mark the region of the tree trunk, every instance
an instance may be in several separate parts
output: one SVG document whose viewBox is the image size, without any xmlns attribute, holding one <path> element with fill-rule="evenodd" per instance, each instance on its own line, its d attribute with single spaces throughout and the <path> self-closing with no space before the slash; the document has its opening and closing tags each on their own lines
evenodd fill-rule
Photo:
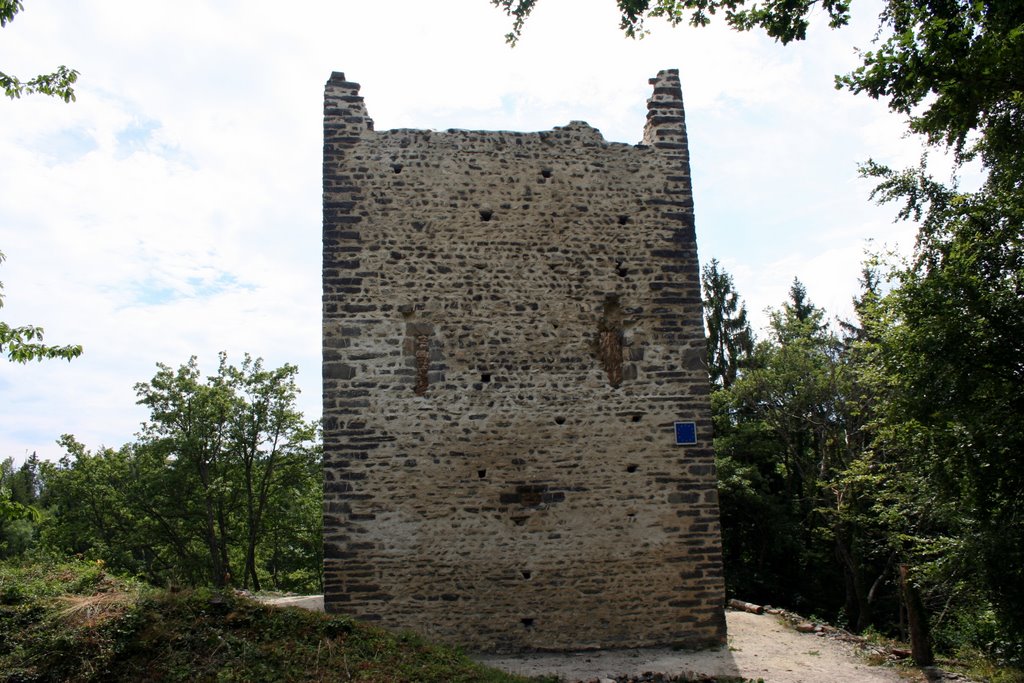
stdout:
<svg viewBox="0 0 1024 683">
<path fill-rule="evenodd" d="M 930 642 L 927 618 L 918 592 L 908 579 L 908 565 L 902 564 L 899 567 L 900 584 L 907 610 L 912 656 L 916 666 L 930 666 L 935 662 Z"/>
<path fill-rule="evenodd" d="M 840 560 L 844 571 L 846 594 L 846 608 L 849 624 L 859 633 L 871 625 L 871 608 L 858 563 L 852 543 L 847 544 L 843 538 L 842 530 L 838 528 L 835 532 L 836 544 L 836 553 Z"/>
<path fill-rule="evenodd" d="M 246 584 L 251 578 L 254 591 L 261 591 L 261 585 L 256 570 L 255 553 L 257 541 L 255 530 L 251 530 L 248 539 L 246 557 L 246 565 L 245 569 L 246 575 Z"/>
<path fill-rule="evenodd" d="M 256 550 L 262 536 L 264 515 L 277 462 L 278 448 L 278 434 L 274 433 L 263 470 L 256 481 L 253 472 L 259 445 L 253 443 L 246 460 L 246 483 L 248 528 L 246 558 L 246 576 L 251 577 L 254 591 L 262 590 L 258 577 L 256 565 Z"/>
<path fill-rule="evenodd" d="M 233 578 L 231 572 L 229 556 L 227 522 L 223 501 L 219 501 L 217 507 L 217 516 L 219 536 L 219 546 L 221 558 L 221 566 L 223 578 L 220 586 L 226 586 L 231 585 Z"/>
<path fill-rule="evenodd" d="M 222 588 L 225 584 L 225 568 L 222 562 L 222 555 L 217 533 L 215 507 L 209 488 L 209 467 L 201 457 L 199 463 L 200 480 L 204 489 L 204 500 L 206 516 L 205 532 L 210 561 L 211 580 L 214 586 Z"/>
</svg>

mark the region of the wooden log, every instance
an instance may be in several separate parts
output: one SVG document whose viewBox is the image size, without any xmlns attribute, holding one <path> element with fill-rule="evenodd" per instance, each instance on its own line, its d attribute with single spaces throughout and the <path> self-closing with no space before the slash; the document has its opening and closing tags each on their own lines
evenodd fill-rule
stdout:
<svg viewBox="0 0 1024 683">
<path fill-rule="evenodd" d="M 764 609 L 762 606 L 735 599 L 730 599 L 728 602 L 728 606 L 738 610 L 760 615 L 764 613 Z"/>
</svg>

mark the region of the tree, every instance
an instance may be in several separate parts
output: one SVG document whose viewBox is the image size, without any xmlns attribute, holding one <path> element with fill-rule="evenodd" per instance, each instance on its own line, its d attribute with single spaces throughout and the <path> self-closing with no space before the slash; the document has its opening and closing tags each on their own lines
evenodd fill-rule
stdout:
<svg viewBox="0 0 1024 683">
<path fill-rule="evenodd" d="M 305 469 L 310 461 L 304 457 L 315 434 L 315 425 L 305 423 L 302 416 L 294 406 L 298 390 L 295 384 L 296 367 L 288 364 L 272 371 L 264 370 L 261 359 L 254 360 L 246 356 L 240 368 L 225 367 L 221 358 L 222 370 L 236 393 L 236 403 L 229 429 L 228 447 L 241 465 L 244 485 L 246 545 L 243 584 L 257 590 L 262 589 L 257 569 L 257 549 L 266 532 L 267 513 L 279 492 L 294 489 L 306 473 Z"/>
<path fill-rule="evenodd" d="M 839 342 L 824 323 L 824 312 L 812 304 L 802 284 L 795 279 L 788 302 L 771 313 L 768 335 L 757 345 L 748 368 L 729 386 L 713 394 L 716 454 L 721 480 L 720 489 L 727 585 L 757 599 L 799 608 L 834 611 L 844 603 L 842 565 L 836 562 L 835 552 L 850 546 L 847 534 L 836 534 L 822 510 L 832 506 L 829 482 L 845 461 L 846 423 L 842 400 L 846 377 L 841 363 Z M 857 611 L 848 614 L 856 620 Z"/>
<path fill-rule="evenodd" d="M 39 473 L 40 463 L 37 453 L 33 452 L 22 464 L 17 470 L 13 470 L 13 460 L 9 458 L 3 462 L 3 466 L 0 470 L 0 480 L 6 485 L 10 492 L 10 500 L 25 505 L 33 505 L 37 503 L 40 491 Z"/>
<path fill-rule="evenodd" d="M 877 448 L 886 450 L 905 476 L 916 476 L 931 499 L 946 502 L 951 508 L 934 535 L 917 534 L 922 571 L 929 572 L 932 585 L 957 585 L 948 568 L 957 567 L 960 576 L 970 576 L 997 615 L 1005 636 L 1024 644 L 1024 502 L 1019 494 L 1024 484 L 1024 428 L 1019 417 L 1024 411 L 1024 209 L 1018 188 L 1005 188 L 1004 178 L 991 177 L 977 193 L 963 193 L 937 182 L 920 169 L 898 173 L 872 165 L 868 170 L 882 180 L 877 194 L 883 201 L 903 200 L 903 215 L 920 221 L 921 229 L 913 258 L 892 267 L 893 291 L 879 299 L 873 356 L 876 392 L 887 399 L 876 406 Z M 975 612 L 982 615 L 987 607 L 975 601 Z"/>
<path fill-rule="evenodd" d="M 298 390 L 295 384 L 296 367 L 289 364 L 268 372 L 260 361 L 246 356 L 240 368 L 230 365 L 222 352 L 217 373 L 202 381 L 195 357 L 176 371 L 162 364 L 151 382 L 135 385 L 140 403 L 150 408 L 151 415 L 142 432 L 142 446 L 162 454 L 177 478 L 193 494 L 185 503 L 196 512 L 196 527 L 206 549 L 211 582 L 216 586 L 234 582 L 235 555 L 241 554 L 243 586 L 261 589 L 258 562 L 269 519 L 275 515 L 282 491 L 306 487 L 311 463 L 319 463 L 319 451 L 313 447 L 316 426 L 305 422 L 294 406 Z"/>
<path fill-rule="evenodd" d="M 779 309 L 770 314 L 770 343 L 762 344 L 755 369 L 748 373 L 742 386 L 737 386 L 737 393 L 753 404 L 784 446 L 782 464 L 787 495 L 794 497 L 809 497 L 819 474 L 827 469 L 828 448 L 833 437 L 837 416 L 834 404 L 836 396 L 838 342 L 823 323 L 825 312 L 811 303 L 802 284 L 794 278 L 789 300 Z"/>
<path fill-rule="evenodd" d="M 38 75 L 25 81 L 0 71 L 0 85 L 8 97 L 12 99 L 20 98 L 24 94 L 39 93 L 57 97 L 68 102 L 76 99 L 73 86 L 79 75 L 79 71 L 60 65 L 54 73 Z M 19 0 L 0 0 L 0 28 L 6 27 L 23 8 L 23 2 Z"/>
<path fill-rule="evenodd" d="M 746 369 L 729 388 L 718 389 L 712 396 L 727 587 L 732 593 L 828 615 L 859 631 L 873 625 L 887 627 L 899 601 L 891 582 L 895 568 L 889 530 L 896 522 L 879 503 L 880 474 L 871 468 L 869 445 L 870 438 L 865 409 L 872 396 L 857 380 L 861 347 L 837 336 L 826 322 L 825 312 L 812 303 L 801 281 L 794 279 L 787 302 L 770 314 L 770 325 Z M 859 299 L 866 311 L 872 298 L 867 290 Z"/>
<path fill-rule="evenodd" d="M 140 471 L 137 465 L 137 453 L 129 445 L 119 449 L 101 448 L 91 452 L 71 435 L 63 435 L 59 441 L 66 454 L 56 463 L 42 463 L 41 473 L 44 489 L 42 498 L 50 514 L 42 525 L 41 538 L 43 545 L 61 553 L 79 555 L 92 559 L 100 559 L 117 571 L 143 575 L 152 580 L 158 576 L 160 568 L 172 564 L 172 560 L 162 550 L 164 536 L 160 527 L 161 521 L 148 510 L 135 505 L 141 484 L 152 477 L 149 471 Z"/>
<path fill-rule="evenodd" d="M 34 543 L 38 523 L 41 519 L 41 514 L 36 506 L 39 492 L 39 460 L 34 452 L 16 471 L 13 465 L 13 458 L 7 458 L 0 462 L 0 558 L 19 554 L 25 551 Z"/>
<path fill-rule="evenodd" d="M 741 369 L 749 364 L 753 352 L 754 338 L 747 317 L 745 305 L 741 303 L 731 275 L 721 268 L 717 259 L 713 259 L 703 270 L 704 312 L 707 339 L 709 374 L 713 385 L 728 389 L 735 381 Z"/>
<path fill-rule="evenodd" d="M 27 461 L 20 470 L 14 470 L 13 458 L 7 458 L 0 462 L 0 531 L 6 522 L 27 519 L 38 519 L 38 512 L 31 507 L 35 501 L 35 497 L 31 490 L 32 483 L 26 481 L 33 473 L 32 465 L 39 463 L 34 454 L 31 466 Z"/>
<path fill-rule="evenodd" d="M 837 78 L 837 86 L 878 99 L 888 98 L 890 110 L 908 116 L 911 131 L 925 135 L 929 142 L 952 147 L 961 161 L 980 155 L 989 172 L 1012 183 L 1022 178 L 1024 163 L 1018 151 L 1024 146 L 1024 7 L 1021 3 L 996 0 L 932 2 L 928 0 L 890 0 L 880 19 L 888 30 L 878 49 L 862 53 L 863 64 L 851 74 Z"/>
<path fill-rule="evenodd" d="M 57 550 L 103 560 L 113 569 L 140 575 L 155 583 L 222 586 L 236 583 L 259 590 L 268 582 L 277 589 L 314 591 L 322 587 L 320 532 L 322 497 L 321 449 L 316 428 L 296 410 L 295 366 L 265 369 L 261 360 L 246 356 L 240 366 L 233 366 L 222 353 L 216 374 L 203 378 L 195 358 L 175 370 L 161 363 L 152 381 L 135 385 L 140 402 L 151 410 L 137 441 L 117 449 L 103 448 L 91 452 L 67 434 L 60 440 L 67 453 L 57 464 L 42 464 L 42 500 L 51 514 L 42 529 L 42 544 Z"/>
<path fill-rule="evenodd" d="M 269 509 L 273 514 L 267 514 L 263 538 L 261 542 L 261 560 L 267 571 L 271 582 L 278 590 L 323 592 L 322 437 L 318 427 L 314 439 L 316 446 L 306 454 L 300 467 L 292 469 L 290 476 L 269 498 Z"/>
<path fill-rule="evenodd" d="M 880 181 L 874 194 L 878 200 L 903 202 L 900 218 L 918 222 L 919 230 L 913 258 L 892 268 L 892 292 L 880 298 L 874 358 L 877 387 L 887 398 L 876 406 L 877 448 L 887 452 L 900 476 L 914 478 L 933 500 L 947 501 L 952 508 L 938 520 L 921 512 L 913 516 L 928 533 L 908 534 L 920 573 L 944 600 L 933 605 L 944 615 L 952 601 L 976 633 L 994 608 L 1001 634 L 973 643 L 995 650 L 993 643 L 1008 642 L 1007 650 L 1024 651 L 1024 510 L 1019 492 L 1024 480 L 1024 432 L 1018 418 L 1024 408 L 1024 167 L 1020 152 L 1024 140 L 1024 9 L 1018 2 L 935 3 L 905 0 L 891 4 L 888 19 L 893 31 L 877 51 L 864 54 L 864 65 L 838 82 L 852 90 L 889 99 L 890 108 L 910 116 L 910 128 L 932 143 L 952 149 L 958 162 L 977 159 L 986 173 L 981 188 L 972 193 L 938 182 L 929 173 L 924 160 L 918 168 L 896 171 L 869 161 L 861 171 Z"/>
<path fill-rule="evenodd" d="M 197 479 L 198 500 L 188 500 L 189 505 L 198 502 L 201 509 L 202 539 L 207 549 L 211 582 L 218 587 L 232 582 L 231 562 L 228 553 L 230 514 L 237 498 L 229 483 L 226 443 L 233 400 L 230 389 L 223 377 L 214 377 L 208 384 L 202 381 L 197 363 L 194 357 L 176 371 L 165 365 L 158 364 L 159 371 L 150 383 L 138 383 L 135 388 L 140 402 L 151 410 L 150 421 L 143 425 L 143 438 L 147 445 L 167 458 L 172 469 L 181 470 L 184 476 L 194 475 Z"/>
</svg>

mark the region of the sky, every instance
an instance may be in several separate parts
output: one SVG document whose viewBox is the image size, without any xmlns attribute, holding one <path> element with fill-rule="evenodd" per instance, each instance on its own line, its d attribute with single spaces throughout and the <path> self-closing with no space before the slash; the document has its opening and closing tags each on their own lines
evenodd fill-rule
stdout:
<svg viewBox="0 0 1024 683">
<path fill-rule="evenodd" d="M 69 433 L 91 448 L 131 442 L 148 413 L 136 403 L 134 384 L 152 379 L 158 362 L 177 368 L 195 354 L 205 372 L 213 374 L 220 350 L 237 364 L 247 352 L 274 368 L 288 362 L 299 366 L 300 407 L 310 420 L 320 417 L 320 325 L 322 97 L 324 84 L 334 70 L 359 83 L 376 128 L 547 130 L 574 120 L 586 120 L 611 141 L 637 143 L 642 135 L 650 78 L 663 68 L 680 68 L 690 144 L 699 253 L 704 263 L 716 257 L 732 276 L 757 328 L 766 322 L 766 309 L 782 303 L 795 276 L 805 283 L 812 301 L 834 315 L 849 316 L 865 249 L 910 249 L 915 226 L 893 223 L 895 209 L 870 203 L 871 181 L 858 178 L 857 164 L 871 158 L 896 166 L 913 165 L 922 153 L 919 141 L 904 136 L 905 122 L 879 102 L 833 88 L 834 76 L 857 66 L 856 48 L 869 49 L 880 7 L 876 0 L 855 3 L 852 26 L 833 32 L 819 13 L 806 41 L 784 47 L 757 33 L 732 33 L 719 20 L 704 30 L 650 21 L 651 34 L 639 42 L 622 36 L 613 0 L 541 0 L 514 50 L 503 42 L 512 22 L 486 0 L 281 2 L 266 0 L 183 0 L 176 2 L 33 0 L 0 34 L 0 71 L 25 78 L 65 64 L 81 72 L 73 104 L 37 95 L 0 103 L 0 245 L 5 301 L 0 318 L 11 325 L 40 325 L 49 344 L 82 343 L 85 353 L 71 363 L 55 360 L 19 365 L 0 360 L 0 458 L 60 458 L 59 435 Z"/>
</svg>

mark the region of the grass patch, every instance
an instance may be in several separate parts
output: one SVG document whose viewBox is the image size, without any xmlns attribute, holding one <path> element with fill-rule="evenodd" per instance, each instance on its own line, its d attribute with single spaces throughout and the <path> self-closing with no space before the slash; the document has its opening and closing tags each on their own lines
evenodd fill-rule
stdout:
<svg viewBox="0 0 1024 683">
<path fill-rule="evenodd" d="M 432 645 L 412 634 L 395 634 L 369 627 L 342 616 L 320 614 L 296 608 L 274 608 L 234 594 L 205 590 L 168 592 L 107 574 L 100 563 L 64 562 L 52 565 L 0 563 L 0 680 L 8 683 L 38 681 L 349 681 L 371 682 L 436 681 L 499 683 L 521 683 L 531 680 L 480 666 L 452 649 Z"/>
<path fill-rule="evenodd" d="M 1024 670 L 1015 667 L 996 664 L 984 653 L 976 649 L 965 647 L 958 651 L 955 659 L 949 660 L 939 659 L 939 664 L 945 668 L 962 673 L 974 680 L 979 680 L 991 683 L 1024 683 Z"/>
</svg>

